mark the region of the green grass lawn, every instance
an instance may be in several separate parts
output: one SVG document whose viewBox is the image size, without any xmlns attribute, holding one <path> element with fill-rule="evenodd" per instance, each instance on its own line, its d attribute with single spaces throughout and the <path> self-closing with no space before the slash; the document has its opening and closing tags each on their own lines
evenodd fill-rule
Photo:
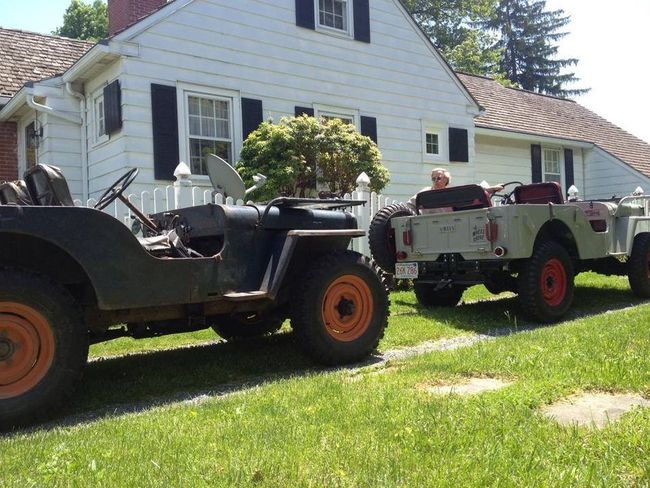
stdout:
<svg viewBox="0 0 650 488">
<path fill-rule="evenodd" d="M 225 397 L 145 408 L 138 413 L 110 415 L 65 426 L 48 427 L 0 439 L 1 486 L 419 486 L 648 486 L 650 482 L 650 411 L 636 411 L 601 431 L 561 427 L 537 413 L 541 406 L 580 391 L 636 392 L 650 398 L 650 304 L 632 298 L 625 279 L 580 275 L 574 308 L 566 322 L 493 340 L 455 351 L 433 353 L 360 370 L 321 370 L 297 352 L 288 332 L 246 344 L 217 343 L 209 332 L 139 342 L 127 340 L 92 347 L 94 356 L 119 355 L 90 363 L 81 389 L 67 413 L 84 415 L 111 404 L 158 401 L 179 392 L 209 390 L 228 383 L 250 382 L 254 384 Z M 433 312 L 420 310 L 409 292 L 392 293 L 393 312 L 382 351 L 442 338 L 528 325 L 518 317 L 516 300 L 507 296 L 491 301 L 483 288 L 469 289 L 458 308 Z M 499 377 L 514 382 L 503 390 L 468 398 L 431 396 L 422 386 L 469 376 Z M 164 350 L 123 356 L 129 352 Z"/>
</svg>

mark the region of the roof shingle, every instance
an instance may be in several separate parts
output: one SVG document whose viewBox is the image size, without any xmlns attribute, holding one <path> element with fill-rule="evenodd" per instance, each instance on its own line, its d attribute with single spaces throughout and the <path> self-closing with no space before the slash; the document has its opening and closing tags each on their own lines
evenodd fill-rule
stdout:
<svg viewBox="0 0 650 488">
<path fill-rule="evenodd" d="M 37 81 L 63 73 L 95 44 L 92 42 L 36 33 L 13 29 L 7 29 L 0 27 L 0 97 L 12 97 L 27 81 Z"/>
<path fill-rule="evenodd" d="M 462 82 L 485 109 L 485 113 L 475 119 L 476 126 L 481 127 L 593 143 L 650 178 L 650 144 L 632 135 L 593 112 L 573 101 L 542 95 L 519 89 L 505 88 L 494 80 L 480 76 L 457 73 Z"/>
</svg>

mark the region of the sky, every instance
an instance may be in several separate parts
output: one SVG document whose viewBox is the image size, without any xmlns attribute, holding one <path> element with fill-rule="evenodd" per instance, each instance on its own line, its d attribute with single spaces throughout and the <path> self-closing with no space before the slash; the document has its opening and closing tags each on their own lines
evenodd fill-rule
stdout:
<svg viewBox="0 0 650 488">
<path fill-rule="evenodd" d="M 650 46 L 650 0 L 547 0 L 547 9 L 562 9 L 573 18 L 567 29 L 571 33 L 559 42 L 560 56 L 565 58 L 574 57 L 580 60 L 578 66 L 572 69 L 581 80 L 577 86 L 591 88 L 591 92 L 576 99 L 581 104 L 644 140 L 650 143 L 650 98 L 647 87 L 650 76 L 650 65 L 647 51 Z M 63 13 L 71 0 L 0 0 L 0 26 L 44 33 L 49 33 L 62 24 Z"/>
</svg>

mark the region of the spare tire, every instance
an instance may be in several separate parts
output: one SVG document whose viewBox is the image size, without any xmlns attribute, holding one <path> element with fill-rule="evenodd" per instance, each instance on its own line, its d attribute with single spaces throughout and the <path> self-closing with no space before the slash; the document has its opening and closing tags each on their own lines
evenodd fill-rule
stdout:
<svg viewBox="0 0 650 488">
<path fill-rule="evenodd" d="M 394 231 L 391 227 L 391 220 L 395 217 L 402 217 L 415 215 L 415 211 L 408 205 L 404 203 L 398 203 L 385 207 L 376 213 L 371 222 L 369 229 L 369 245 L 371 254 L 374 260 L 385 272 L 393 274 L 395 270 L 396 255 L 396 248 Z"/>
</svg>

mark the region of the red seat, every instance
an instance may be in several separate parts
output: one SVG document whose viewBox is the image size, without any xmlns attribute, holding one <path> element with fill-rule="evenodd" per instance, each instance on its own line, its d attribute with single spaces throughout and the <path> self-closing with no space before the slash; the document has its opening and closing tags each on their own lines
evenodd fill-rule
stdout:
<svg viewBox="0 0 650 488">
<path fill-rule="evenodd" d="M 447 211 L 458 211 L 482 208 L 487 208 L 492 206 L 489 194 L 479 185 L 465 185 L 435 190 L 431 190 L 420 192 L 416 197 L 416 206 L 418 213 L 422 210 L 444 209 Z"/>
<path fill-rule="evenodd" d="M 514 191 L 515 203 L 518 204 L 546 204 L 550 203 L 559 204 L 564 204 L 564 199 L 560 185 L 556 182 L 545 182 L 543 183 L 535 183 L 516 187 Z"/>
</svg>

